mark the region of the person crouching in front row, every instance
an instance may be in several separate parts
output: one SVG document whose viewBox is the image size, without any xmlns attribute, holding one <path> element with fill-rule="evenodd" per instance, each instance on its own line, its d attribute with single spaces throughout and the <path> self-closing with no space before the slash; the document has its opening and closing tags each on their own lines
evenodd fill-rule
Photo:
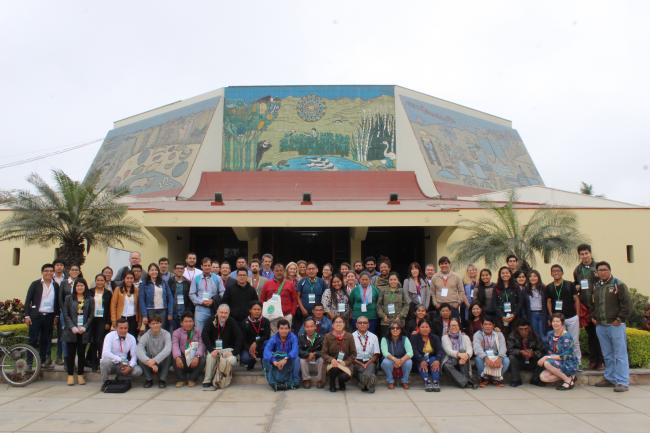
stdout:
<svg viewBox="0 0 650 433">
<path fill-rule="evenodd" d="M 119 318 L 116 324 L 116 330 L 108 333 L 104 339 L 102 354 L 100 365 L 101 376 L 104 388 L 109 380 L 110 375 L 116 374 L 118 379 L 121 377 L 136 377 L 142 375 L 142 369 L 137 364 L 136 348 L 137 344 L 135 339 L 132 335 L 128 333 L 128 321 L 124 318 Z"/>
<path fill-rule="evenodd" d="M 222 389 L 228 386 L 232 379 L 232 368 L 237 365 L 237 360 L 242 344 L 243 338 L 240 326 L 230 315 L 230 308 L 227 304 L 222 304 L 218 307 L 216 316 L 214 320 L 206 323 L 202 331 L 202 339 L 206 349 L 206 364 L 203 385 L 203 390 L 214 390 L 218 388 Z"/>
</svg>

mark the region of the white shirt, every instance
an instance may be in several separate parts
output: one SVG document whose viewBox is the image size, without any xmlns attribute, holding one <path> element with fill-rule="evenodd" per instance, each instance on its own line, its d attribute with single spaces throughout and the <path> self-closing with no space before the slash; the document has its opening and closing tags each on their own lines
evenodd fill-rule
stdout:
<svg viewBox="0 0 650 433">
<path fill-rule="evenodd" d="M 153 305 L 154 309 L 162 309 L 164 308 L 163 297 L 163 289 L 160 285 L 155 285 L 154 288 L 154 294 Z"/>
<path fill-rule="evenodd" d="M 368 331 L 362 337 L 357 329 L 352 335 L 355 343 L 357 354 L 357 359 L 362 359 L 364 353 L 368 355 L 369 358 L 376 354 L 380 354 L 380 347 L 378 337 L 374 334 Z M 365 352 L 363 348 L 365 344 Z"/>
<path fill-rule="evenodd" d="M 187 280 L 192 281 L 193 281 L 196 276 L 196 275 L 200 275 L 202 272 L 200 269 L 194 268 L 185 267 L 183 275 Z"/>
<path fill-rule="evenodd" d="M 124 303 L 123 312 L 122 316 L 126 317 L 130 317 L 135 315 L 134 299 L 134 295 L 132 294 L 130 295 L 126 295 L 125 298 Z"/>
<path fill-rule="evenodd" d="M 43 288 L 39 310 L 40 313 L 54 313 L 54 304 L 55 296 L 54 281 L 52 280 L 48 287 L 42 278 L 41 281 Z"/>
<path fill-rule="evenodd" d="M 137 360 L 136 352 L 137 344 L 135 339 L 132 335 L 127 333 L 127 334 L 122 341 L 116 331 L 111 331 L 105 336 L 102 353 L 102 360 L 107 359 L 111 360 L 115 364 L 121 363 L 123 359 L 130 355 L 129 366 L 135 367 Z"/>
</svg>

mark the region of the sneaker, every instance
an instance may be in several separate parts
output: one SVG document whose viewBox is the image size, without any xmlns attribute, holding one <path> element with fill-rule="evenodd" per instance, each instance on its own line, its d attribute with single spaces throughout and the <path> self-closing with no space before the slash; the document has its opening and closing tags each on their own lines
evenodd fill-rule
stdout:
<svg viewBox="0 0 650 433">
<path fill-rule="evenodd" d="M 190 380 L 190 381 L 187 382 L 187 386 L 191 388 L 196 386 L 196 382 Z"/>
<path fill-rule="evenodd" d="M 59 366 L 64 364 L 64 362 L 62 358 L 56 358 L 55 363 L 56 365 L 60 365 Z"/>
<path fill-rule="evenodd" d="M 214 389 L 214 388 L 211 383 L 203 383 L 202 386 L 202 390 L 205 391 L 213 391 Z"/>
<path fill-rule="evenodd" d="M 518 387 L 522 385 L 522 382 L 520 381 L 512 381 L 510 384 L 511 387 Z"/>
<path fill-rule="evenodd" d="M 181 387 L 185 386 L 185 382 L 183 381 L 177 381 L 175 386 L 177 387 L 175 388 L 183 388 Z"/>
<path fill-rule="evenodd" d="M 618 384 L 614 386 L 614 392 L 627 392 L 629 389 L 629 387 L 625 385 L 621 384 Z"/>
<path fill-rule="evenodd" d="M 367 392 L 371 394 L 375 393 L 375 386 L 376 385 L 372 384 L 368 386 Z"/>
<path fill-rule="evenodd" d="M 433 392 L 433 384 L 431 382 L 427 381 L 425 381 L 424 386 L 425 392 Z"/>
<path fill-rule="evenodd" d="M 440 392 L 441 390 L 439 382 L 435 381 L 434 383 L 433 381 L 432 388 L 433 392 Z"/>
<path fill-rule="evenodd" d="M 603 378 L 593 386 L 598 387 L 604 388 L 607 387 L 614 387 L 615 385 L 609 381 Z"/>
<path fill-rule="evenodd" d="M 158 386 L 161 390 L 162 389 L 166 388 L 167 384 L 166 385 L 166 381 L 162 380 L 159 380 Z"/>
<path fill-rule="evenodd" d="M 101 392 L 104 392 L 108 385 L 110 381 L 108 380 L 104 382 L 103 383 L 100 389 Z"/>
<path fill-rule="evenodd" d="M 151 388 L 153 385 L 153 380 L 146 380 L 143 386 L 145 388 Z"/>
</svg>

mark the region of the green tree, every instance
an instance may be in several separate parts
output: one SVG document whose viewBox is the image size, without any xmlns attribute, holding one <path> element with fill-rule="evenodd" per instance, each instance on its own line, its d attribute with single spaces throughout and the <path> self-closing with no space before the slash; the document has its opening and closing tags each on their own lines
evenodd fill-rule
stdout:
<svg viewBox="0 0 650 433">
<path fill-rule="evenodd" d="M 76 263 L 82 265 L 85 261 L 85 254 L 89 253 L 92 246 L 105 247 L 116 244 L 122 246 L 125 239 L 141 245 L 144 236 L 140 224 L 134 219 L 126 216 L 127 206 L 116 201 L 129 193 L 128 187 L 111 188 L 99 187 L 100 171 L 90 172 L 82 182 L 74 181 L 61 170 L 53 170 L 55 185 L 50 186 L 37 174 L 30 175 L 27 180 L 36 190 L 35 194 L 27 190 L 18 190 L 5 199 L 5 203 L 14 213 L 0 225 L 0 241 L 9 240 L 21 240 L 28 244 L 39 244 L 45 246 L 54 244 L 58 245 L 57 256 L 67 264 Z"/>
<path fill-rule="evenodd" d="M 462 263 L 469 263 L 483 260 L 488 267 L 495 267 L 504 263 L 507 256 L 514 253 L 521 261 L 524 269 L 536 265 L 535 252 L 547 259 L 572 259 L 576 247 L 587 239 L 579 232 L 576 215 L 570 211 L 545 207 L 537 208 L 526 223 L 521 221 L 515 209 L 516 195 L 511 191 L 507 202 L 502 205 L 491 202 L 481 202 L 481 206 L 488 211 L 489 216 L 477 219 L 461 219 L 458 223 L 458 228 L 470 234 L 466 239 L 452 243 L 449 248 L 455 255 L 456 260 Z"/>
<path fill-rule="evenodd" d="M 592 196 L 593 194 L 593 186 L 592 184 L 588 184 L 582 180 L 580 188 L 580 193 L 586 195 Z"/>
</svg>

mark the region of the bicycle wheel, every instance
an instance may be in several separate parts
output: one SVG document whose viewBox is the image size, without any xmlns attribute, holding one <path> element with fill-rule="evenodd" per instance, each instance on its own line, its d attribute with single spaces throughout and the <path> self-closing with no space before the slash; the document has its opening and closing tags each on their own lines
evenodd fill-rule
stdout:
<svg viewBox="0 0 650 433">
<path fill-rule="evenodd" d="M 12 386 L 20 387 L 25 386 L 31 383 L 38 377 L 41 366 L 39 355 L 37 351 L 31 346 L 27 344 L 17 344 L 12 346 L 8 349 L 8 353 L 4 354 L 0 362 L 0 371 L 4 380 Z"/>
</svg>

